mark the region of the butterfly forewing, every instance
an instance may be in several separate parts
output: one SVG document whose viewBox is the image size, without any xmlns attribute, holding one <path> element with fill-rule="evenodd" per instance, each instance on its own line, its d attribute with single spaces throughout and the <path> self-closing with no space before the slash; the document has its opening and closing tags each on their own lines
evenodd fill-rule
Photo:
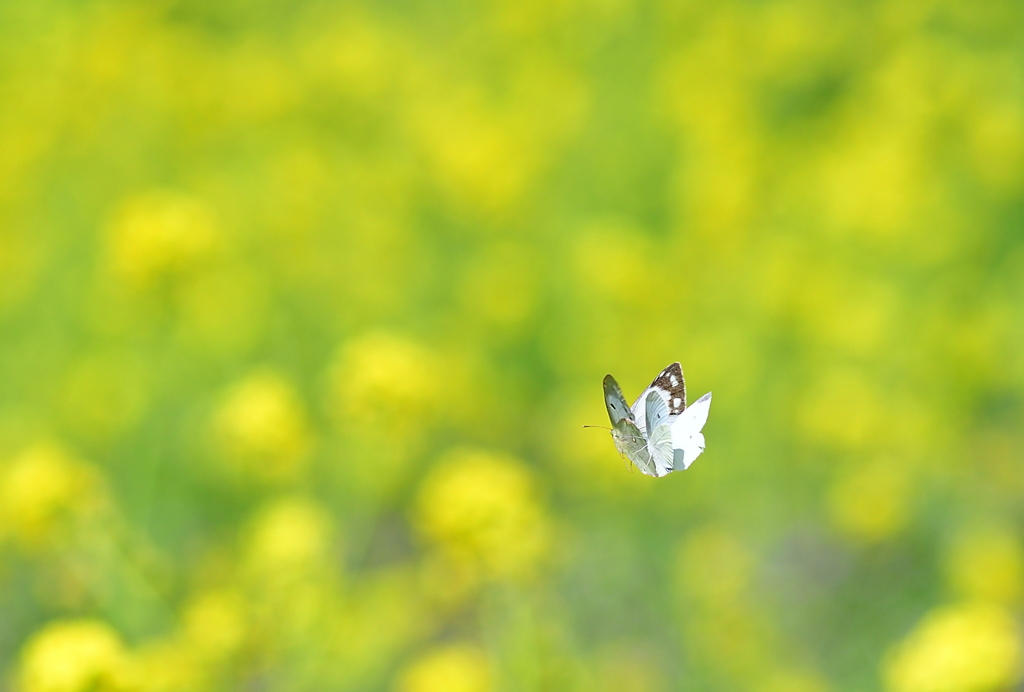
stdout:
<svg viewBox="0 0 1024 692">
<path fill-rule="evenodd" d="M 653 391 L 658 393 L 665 403 L 670 416 L 676 416 L 686 409 L 686 400 L 685 381 L 680 364 L 675 362 L 663 370 L 654 380 L 649 387 L 644 390 L 631 407 L 634 418 L 640 427 L 644 429 L 646 416 L 645 405 L 647 395 Z"/>
<path fill-rule="evenodd" d="M 608 374 L 604 379 L 603 384 L 606 406 L 611 424 L 613 428 L 619 424 L 622 420 L 628 420 L 633 421 L 633 416 L 619 387 L 612 375 Z"/>
</svg>

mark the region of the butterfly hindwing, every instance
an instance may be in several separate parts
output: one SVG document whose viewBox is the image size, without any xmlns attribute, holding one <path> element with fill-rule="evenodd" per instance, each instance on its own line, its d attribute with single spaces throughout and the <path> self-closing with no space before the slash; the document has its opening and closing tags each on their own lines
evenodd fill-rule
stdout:
<svg viewBox="0 0 1024 692">
<path fill-rule="evenodd" d="M 651 459 L 653 463 L 656 476 L 663 476 L 673 470 L 673 452 L 671 428 L 668 409 L 662 397 L 655 391 L 650 391 L 647 395 L 645 403 L 645 414 L 647 434 L 647 445 Z"/>
<path fill-rule="evenodd" d="M 613 428 L 613 437 L 617 450 L 624 456 L 639 470 L 646 475 L 653 476 L 659 475 L 649 449 L 648 441 L 639 428 L 638 429 L 631 419 L 624 419 Z"/>
<path fill-rule="evenodd" d="M 692 404 L 671 423 L 671 444 L 673 448 L 674 466 L 678 468 L 688 468 L 693 462 L 705 449 L 705 440 L 702 431 L 708 417 L 711 400 L 710 391 Z"/>
</svg>

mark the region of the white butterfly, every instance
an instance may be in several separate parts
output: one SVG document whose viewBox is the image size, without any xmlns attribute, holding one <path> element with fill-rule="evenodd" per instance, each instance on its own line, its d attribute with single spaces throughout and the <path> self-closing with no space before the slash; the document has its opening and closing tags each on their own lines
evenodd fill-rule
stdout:
<svg viewBox="0 0 1024 692">
<path fill-rule="evenodd" d="M 661 477 L 675 470 L 688 468 L 705 449 L 705 440 L 701 431 L 707 421 L 711 400 L 710 391 L 687 408 L 684 377 L 680 365 L 677 361 L 666 368 L 638 398 L 631 407 L 627 407 L 625 399 L 615 379 L 609 374 L 604 379 L 604 392 L 607 409 L 612 426 L 612 434 L 617 450 L 646 475 Z"/>
</svg>

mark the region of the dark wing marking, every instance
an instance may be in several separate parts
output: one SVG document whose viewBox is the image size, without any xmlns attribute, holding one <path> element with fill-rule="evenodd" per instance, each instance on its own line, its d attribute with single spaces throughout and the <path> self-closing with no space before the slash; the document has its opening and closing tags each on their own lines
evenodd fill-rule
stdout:
<svg viewBox="0 0 1024 692">
<path fill-rule="evenodd" d="M 662 398 L 666 400 L 670 416 L 677 415 L 687 408 L 685 382 L 680 363 L 676 362 L 664 369 L 644 392 L 634 405 L 634 411 L 637 405 L 650 389 L 659 390 L 663 393 Z"/>
</svg>

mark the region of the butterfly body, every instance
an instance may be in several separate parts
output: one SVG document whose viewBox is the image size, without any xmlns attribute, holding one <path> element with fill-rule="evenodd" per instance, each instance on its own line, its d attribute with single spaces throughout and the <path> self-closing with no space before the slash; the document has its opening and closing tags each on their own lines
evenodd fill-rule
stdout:
<svg viewBox="0 0 1024 692">
<path fill-rule="evenodd" d="M 687 468 L 705 449 L 705 440 L 701 431 L 707 419 L 712 394 L 706 394 L 688 408 L 686 404 L 685 381 L 678 361 L 666 368 L 638 398 L 631 407 L 627 405 L 618 384 L 610 374 L 604 380 L 605 401 L 612 427 L 612 437 L 618 452 L 646 475 L 661 477 L 675 470 Z"/>
</svg>

